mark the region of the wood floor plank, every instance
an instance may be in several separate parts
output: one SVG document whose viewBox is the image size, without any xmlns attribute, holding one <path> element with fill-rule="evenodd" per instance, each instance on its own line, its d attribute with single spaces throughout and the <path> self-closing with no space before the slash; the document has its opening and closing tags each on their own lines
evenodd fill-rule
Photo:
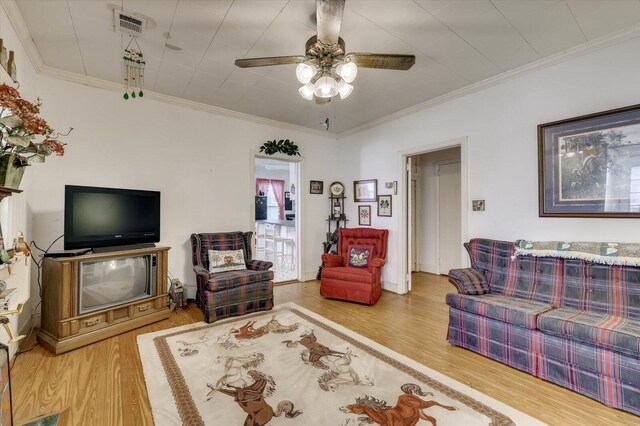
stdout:
<svg viewBox="0 0 640 426">
<path fill-rule="evenodd" d="M 444 277 L 420 273 L 414 275 L 414 291 L 409 295 L 402 296 L 386 292 L 374 307 L 321 298 L 317 281 L 279 286 L 274 289 L 276 303 L 294 302 L 494 398 L 552 425 L 638 425 L 639 417 L 606 406 L 583 396 L 463 349 L 451 346 L 446 341 L 448 310 L 444 300 L 446 293 L 455 291 Z M 18 357 L 12 373 L 14 400 L 14 415 L 18 425 L 35 418 L 66 410 L 61 423 L 71 425 L 153 425 L 136 339 L 138 335 L 201 321 L 203 314 L 194 306 L 190 306 L 170 318 L 55 357 L 40 346 Z"/>
</svg>

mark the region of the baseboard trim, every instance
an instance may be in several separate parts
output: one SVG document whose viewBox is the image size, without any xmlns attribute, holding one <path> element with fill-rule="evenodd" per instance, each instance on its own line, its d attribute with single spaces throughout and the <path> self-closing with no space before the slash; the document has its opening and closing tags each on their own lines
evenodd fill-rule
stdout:
<svg viewBox="0 0 640 426">
<path fill-rule="evenodd" d="M 317 272 L 318 271 L 307 271 L 302 274 L 302 282 L 312 281 L 316 280 Z"/>
</svg>

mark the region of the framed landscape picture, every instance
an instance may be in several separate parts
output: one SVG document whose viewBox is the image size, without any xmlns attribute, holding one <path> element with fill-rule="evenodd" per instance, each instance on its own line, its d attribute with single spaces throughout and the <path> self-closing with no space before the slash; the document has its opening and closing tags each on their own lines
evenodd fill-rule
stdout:
<svg viewBox="0 0 640 426">
<path fill-rule="evenodd" d="M 371 179 L 369 180 L 362 180 L 354 181 L 354 202 L 377 202 L 377 179 Z"/>
<path fill-rule="evenodd" d="M 392 217 L 392 195 L 379 195 L 377 198 L 377 205 L 378 209 L 377 212 L 378 216 L 383 217 Z"/>
<path fill-rule="evenodd" d="M 371 226 L 371 206 L 367 205 L 361 205 L 359 206 L 358 207 L 358 222 L 360 226 Z"/>
<path fill-rule="evenodd" d="M 585 217 L 640 218 L 640 104 L 624 108 L 538 125 L 539 181 L 539 216 L 544 217 Z"/>
</svg>

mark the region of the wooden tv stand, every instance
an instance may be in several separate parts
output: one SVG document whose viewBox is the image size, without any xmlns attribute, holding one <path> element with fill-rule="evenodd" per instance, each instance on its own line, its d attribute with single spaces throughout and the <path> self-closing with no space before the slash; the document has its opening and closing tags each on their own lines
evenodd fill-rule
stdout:
<svg viewBox="0 0 640 426">
<path fill-rule="evenodd" d="M 43 269 L 43 287 L 41 328 L 37 340 L 46 348 L 57 355 L 131 330 L 170 317 L 170 310 L 167 304 L 167 276 L 169 247 L 155 247 L 142 249 L 118 251 L 108 253 L 83 255 L 74 257 L 44 258 Z M 81 262 L 89 260 L 101 260 L 140 255 L 143 254 L 156 254 L 156 264 L 155 295 L 84 314 L 79 314 L 79 267 Z"/>
</svg>

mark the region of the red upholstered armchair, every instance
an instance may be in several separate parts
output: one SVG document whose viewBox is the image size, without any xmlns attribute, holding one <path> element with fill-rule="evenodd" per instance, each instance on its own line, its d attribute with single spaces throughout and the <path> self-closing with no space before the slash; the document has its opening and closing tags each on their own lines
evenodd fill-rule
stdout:
<svg viewBox="0 0 640 426">
<path fill-rule="evenodd" d="M 387 251 L 388 230 L 369 228 L 339 228 L 338 254 L 323 254 L 322 258 L 323 264 L 320 292 L 322 296 L 352 301 L 372 305 L 376 303 L 382 294 L 381 277 L 381 270 L 385 262 Z M 361 268 L 349 266 L 349 251 L 352 246 L 372 246 L 373 252 L 367 267 Z"/>
</svg>

